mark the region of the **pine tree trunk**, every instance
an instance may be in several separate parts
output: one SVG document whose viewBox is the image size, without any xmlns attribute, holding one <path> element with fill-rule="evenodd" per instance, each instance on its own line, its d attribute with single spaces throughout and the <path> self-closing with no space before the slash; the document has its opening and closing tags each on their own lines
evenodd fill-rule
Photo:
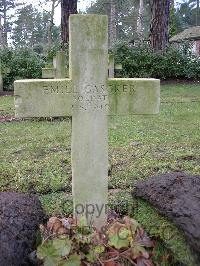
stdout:
<svg viewBox="0 0 200 266">
<path fill-rule="evenodd" d="M 69 16 L 72 14 L 76 14 L 77 12 L 77 0 L 61 0 L 61 35 L 62 43 L 63 45 L 69 42 Z"/>
<path fill-rule="evenodd" d="M 200 16 L 199 18 L 200 14 L 199 10 L 200 6 L 199 8 L 200 4 L 200 1 L 198 0 L 197 1 L 197 8 L 196 21 L 196 25 L 199 26 Z"/>
<path fill-rule="evenodd" d="M 3 32 L 2 19 L 2 18 L 0 14 L 0 45 L 1 47 L 4 43 Z"/>
<path fill-rule="evenodd" d="M 50 21 L 48 27 L 48 45 L 51 46 L 52 42 L 52 31 L 54 23 L 55 6 L 55 4 L 56 0 L 52 0 L 52 4 L 50 17 Z"/>
<path fill-rule="evenodd" d="M 142 42 L 144 38 L 143 33 L 143 25 L 144 9 L 144 1 L 142 0 L 140 0 L 139 13 L 137 23 L 137 32 L 139 40 Z"/>
<path fill-rule="evenodd" d="M 8 44 L 8 31 L 7 16 L 7 5 L 6 0 L 3 0 L 3 14 L 4 24 L 3 31 L 4 41 L 4 45 L 7 46 Z"/>
<path fill-rule="evenodd" d="M 163 52 L 166 48 L 169 41 L 169 24 L 170 4 L 170 0 L 152 0 L 152 7 L 151 5 L 152 12 L 152 16 L 150 30 L 150 39 L 151 47 L 152 47 L 154 51 Z"/>
<path fill-rule="evenodd" d="M 116 42 L 117 36 L 116 16 L 116 5 L 115 1 L 117 0 L 110 0 L 110 13 L 109 30 L 109 43 L 111 48 Z"/>
</svg>

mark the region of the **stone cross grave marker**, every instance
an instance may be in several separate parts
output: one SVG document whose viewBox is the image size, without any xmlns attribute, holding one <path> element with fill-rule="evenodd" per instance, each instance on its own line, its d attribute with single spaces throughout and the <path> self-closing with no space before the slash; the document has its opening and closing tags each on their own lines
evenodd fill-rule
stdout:
<svg viewBox="0 0 200 266">
<path fill-rule="evenodd" d="M 4 86 L 3 82 L 3 78 L 8 74 L 10 73 L 10 68 L 1 68 L 1 64 L 0 67 L 0 92 L 3 92 Z"/>
<path fill-rule="evenodd" d="M 93 222 L 99 228 L 105 224 L 107 216 L 106 214 L 108 193 L 108 130 L 107 123 L 108 115 L 156 114 L 159 114 L 160 94 L 160 81 L 155 79 L 108 79 L 108 21 L 107 16 L 95 15 L 70 15 L 70 34 L 70 79 L 36 80 L 24 80 L 15 82 L 15 105 L 17 117 L 47 117 L 72 116 L 72 187 L 74 210 L 74 215 L 79 219 L 81 215 L 86 215 L 89 223 Z"/>
<path fill-rule="evenodd" d="M 3 77 L 1 67 L 0 70 L 0 92 L 3 92 Z"/>
<path fill-rule="evenodd" d="M 53 57 L 53 67 L 48 67 L 42 68 L 42 78 L 47 79 L 45 78 L 52 79 L 60 78 L 64 78 L 68 77 L 68 70 L 65 65 L 66 65 L 65 60 L 65 52 L 63 51 L 59 51 L 55 54 L 57 55 Z M 115 72 L 115 70 L 120 70 L 122 69 L 122 65 L 120 64 L 115 64 L 114 56 L 113 54 L 109 54 L 109 58 L 108 73 L 109 78 L 114 78 Z"/>
<path fill-rule="evenodd" d="M 53 67 L 50 67 L 42 68 L 42 78 L 49 78 L 47 79 L 53 78 L 51 79 L 55 78 L 56 79 L 65 78 L 67 77 L 67 73 L 68 71 L 66 67 L 66 56 L 64 51 L 58 51 L 53 59 Z"/>
<path fill-rule="evenodd" d="M 114 78 L 115 74 L 115 70 L 120 70 L 122 69 L 122 65 L 120 64 L 115 64 L 114 54 L 113 56 L 113 54 L 109 54 L 109 69 L 108 67 L 109 74 L 109 78 Z"/>
</svg>

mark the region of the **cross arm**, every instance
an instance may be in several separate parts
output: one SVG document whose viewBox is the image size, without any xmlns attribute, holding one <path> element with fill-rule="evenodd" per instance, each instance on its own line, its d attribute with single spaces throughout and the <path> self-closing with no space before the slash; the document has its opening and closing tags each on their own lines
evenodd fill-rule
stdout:
<svg viewBox="0 0 200 266">
<path fill-rule="evenodd" d="M 129 79 L 119 79 L 113 78 L 108 80 L 108 85 L 109 107 L 109 115 L 121 115 L 142 114 L 158 114 L 160 105 L 160 80 L 156 79 L 139 79 L 135 78 Z"/>
<path fill-rule="evenodd" d="M 51 79 L 55 78 L 56 69 L 52 67 L 51 68 L 49 67 L 45 67 L 47 68 L 42 68 L 42 77 L 45 79 Z"/>
<path fill-rule="evenodd" d="M 25 80 L 15 81 L 15 88 L 14 92 L 15 98 L 15 113 L 16 117 L 48 117 L 71 116 L 72 114 L 72 107 L 74 99 L 76 93 L 73 88 L 72 81 L 69 79 L 56 79 L 52 80 L 46 79 L 38 80 Z"/>
<path fill-rule="evenodd" d="M 92 85 L 88 84 L 83 89 L 83 94 L 81 95 L 73 84 L 72 80 L 68 79 L 56 79 L 52 80 L 44 79 L 42 80 L 23 80 L 15 82 L 15 103 L 16 117 L 49 117 L 72 116 L 72 111 L 76 109 L 78 104 L 82 108 L 82 104 L 84 101 L 89 111 L 92 103 L 99 109 L 106 107 L 109 115 L 120 115 L 143 114 L 159 114 L 160 98 L 160 81 L 155 79 L 108 79 L 106 91 L 103 85 L 98 87 L 94 84 Z M 99 98 L 96 98 L 93 94 L 96 90 L 100 92 Z M 87 110 L 84 105 L 83 110 Z"/>
</svg>

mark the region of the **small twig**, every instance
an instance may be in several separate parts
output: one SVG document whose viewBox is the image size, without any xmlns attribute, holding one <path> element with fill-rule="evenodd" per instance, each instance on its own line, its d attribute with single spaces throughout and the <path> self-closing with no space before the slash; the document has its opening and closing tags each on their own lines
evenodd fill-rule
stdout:
<svg viewBox="0 0 200 266">
<path fill-rule="evenodd" d="M 126 259 L 133 265 L 137 266 L 137 264 L 132 260 L 128 257 L 124 255 L 122 255 L 122 258 Z"/>
<path fill-rule="evenodd" d="M 104 263 L 99 259 L 101 258 L 97 257 L 98 260 L 101 265 L 102 266 L 104 266 Z"/>
<path fill-rule="evenodd" d="M 53 236 L 56 236 L 54 234 L 50 234 L 49 236 L 45 238 L 42 242 L 42 245 L 47 241 Z"/>
<path fill-rule="evenodd" d="M 132 247 L 130 248 L 129 249 L 124 251 L 121 253 L 119 253 L 119 255 L 123 255 L 129 252 L 130 250 L 131 252 Z"/>
<path fill-rule="evenodd" d="M 119 256 L 116 256 L 116 257 L 106 260 L 103 261 L 103 263 L 106 263 L 118 260 L 119 258 Z"/>
</svg>

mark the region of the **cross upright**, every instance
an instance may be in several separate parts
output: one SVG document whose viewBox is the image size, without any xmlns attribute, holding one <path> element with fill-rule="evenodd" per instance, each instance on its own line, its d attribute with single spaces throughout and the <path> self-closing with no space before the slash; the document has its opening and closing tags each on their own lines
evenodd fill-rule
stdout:
<svg viewBox="0 0 200 266">
<path fill-rule="evenodd" d="M 15 82 L 15 105 L 17 117 L 47 117 L 72 116 L 72 187 L 74 210 L 74 215 L 79 219 L 81 215 L 86 215 L 88 223 L 92 223 L 99 228 L 106 223 L 106 216 L 108 193 L 108 131 L 107 123 L 108 115 L 156 114 L 159 112 L 160 96 L 160 81 L 155 79 L 108 79 L 108 21 L 107 16 L 97 15 L 70 15 L 70 43 L 69 47 L 70 79 L 36 80 L 23 80 Z"/>
</svg>

